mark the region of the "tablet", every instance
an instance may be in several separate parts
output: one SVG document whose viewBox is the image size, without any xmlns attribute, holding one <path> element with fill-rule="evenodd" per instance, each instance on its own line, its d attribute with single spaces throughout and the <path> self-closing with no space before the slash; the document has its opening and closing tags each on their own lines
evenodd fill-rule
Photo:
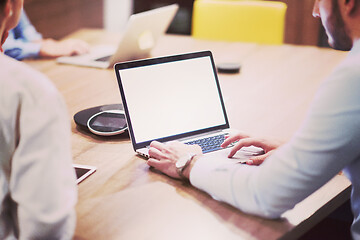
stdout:
<svg viewBox="0 0 360 240">
<path fill-rule="evenodd" d="M 73 164 L 74 169 L 75 169 L 77 180 L 77 184 L 78 184 L 84 180 L 86 178 L 96 171 L 96 167 L 87 165 Z"/>
</svg>

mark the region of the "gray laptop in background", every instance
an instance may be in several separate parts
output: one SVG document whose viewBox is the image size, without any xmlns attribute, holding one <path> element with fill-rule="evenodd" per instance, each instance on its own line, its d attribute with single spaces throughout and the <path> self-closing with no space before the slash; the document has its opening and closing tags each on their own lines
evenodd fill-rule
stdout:
<svg viewBox="0 0 360 240">
<path fill-rule="evenodd" d="M 160 36 L 166 32 L 179 8 L 178 4 L 173 4 L 167 6 L 131 15 L 125 28 L 122 34 L 122 37 L 117 47 L 114 46 L 104 45 L 93 46 L 88 54 L 73 56 L 66 56 L 57 58 L 57 63 L 70 64 L 90 67 L 103 68 L 112 68 L 115 63 L 125 61 L 149 57 L 151 51 L 156 44 Z"/>
<path fill-rule="evenodd" d="M 121 63 L 115 64 L 115 69 L 132 144 L 135 151 L 142 156 L 148 157 L 148 146 L 154 140 L 162 142 L 177 140 L 190 144 L 198 144 L 202 147 L 203 153 L 220 152 L 215 150 L 226 150 L 219 147 L 229 132 L 229 124 L 212 54 L 208 51 L 197 52 Z M 246 149 L 252 155 L 254 149 Z"/>
</svg>

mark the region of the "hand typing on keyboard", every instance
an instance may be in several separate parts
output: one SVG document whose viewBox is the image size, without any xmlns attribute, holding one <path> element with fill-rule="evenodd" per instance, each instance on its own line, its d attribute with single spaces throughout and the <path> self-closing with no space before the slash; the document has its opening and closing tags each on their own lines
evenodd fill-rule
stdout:
<svg viewBox="0 0 360 240">
<path fill-rule="evenodd" d="M 150 157 L 147 162 L 149 166 L 153 167 L 169 176 L 178 179 L 182 178 L 177 171 L 176 162 L 182 158 L 190 155 L 191 153 L 191 159 L 188 159 L 194 163 L 199 156 L 203 155 L 201 149 L 198 145 L 187 145 L 183 143 L 176 141 L 169 142 L 165 143 L 161 143 L 154 140 L 150 145 L 149 152 Z M 184 177 L 189 178 L 189 174 L 192 167 L 191 162 L 184 172 Z"/>
<path fill-rule="evenodd" d="M 239 133 L 228 136 L 221 146 L 222 147 L 227 147 L 231 144 L 234 144 L 234 146 L 231 150 L 228 156 L 230 158 L 234 156 L 236 152 L 247 147 L 253 146 L 264 150 L 260 152 L 254 148 L 254 156 L 250 157 L 246 162 L 246 164 L 251 165 L 259 165 L 269 156 L 280 146 L 283 144 L 278 141 L 269 140 L 258 138 L 251 137 L 248 135 L 242 133 Z M 248 151 L 252 151 L 250 148 Z"/>
</svg>

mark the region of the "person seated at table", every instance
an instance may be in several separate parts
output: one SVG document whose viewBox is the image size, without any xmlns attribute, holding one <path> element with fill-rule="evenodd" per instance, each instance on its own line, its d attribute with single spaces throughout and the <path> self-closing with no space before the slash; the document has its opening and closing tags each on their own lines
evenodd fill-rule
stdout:
<svg viewBox="0 0 360 240">
<path fill-rule="evenodd" d="M 1 53 L 0 58 L 0 184 L 0 239 L 72 239 L 76 222 L 75 209 L 77 198 L 77 193 L 75 172 L 72 166 L 72 162 L 70 142 L 70 126 L 64 101 L 53 84 L 42 74 L 32 69 L 24 63 L 15 60 Z M 0 51 L 10 28 L 15 27 L 20 16 L 23 0 L 0 0 Z"/>
<path fill-rule="evenodd" d="M 150 144 L 148 165 L 174 178 L 184 178 L 189 180 L 192 185 L 210 194 L 216 199 L 226 202 L 247 213 L 253 214 L 268 218 L 277 218 L 322 186 L 342 170 L 352 183 L 351 205 L 354 217 L 351 229 L 353 239 L 360 239 L 360 93 L 360 0 L 315 0 L 313 11 L 313 16 L 321 19 L 329 39 L 329 43 L 333 48 L 346 51 L 351 50 L 348 56 L 334 71 L 320 87 L 301 127 L 287 143 L 279 144 L 271 141 L 251 137 L 246 134 L 240 133 L 231 136 L 225 140 L 221 146 L 225 147 L 232 143 L 238 141 L 231 151 L 228 157 L 232 157 L 241 147 L 254 145 L 263 148 L 265 155 L 250 158 L 246 164 L 231 164 L 217 159 L 213 156 L 202 155 L 199 146 L 188 146 L 178 142 L 173 142 L 166 144 L 154 141 Z M 175 164 L 180 158 L 188 163 L 177 168 Z"/>
<path fill-rule="evenodd" d="M 79 55 L 89 52 L 89 45 L 85 42 L 81 40 L 77 39 L 70 39 L 59 41 L 52 39 L 43 39 L 42 36 L 35 28 L 31 23 L 27 15 L 23 9 L 21 15 L 20 20 L 17 26 L 13 29 L 9 31 L 9 35 L 3 46 L 5 54 L 18 60 L 21 60 L 29 58 L 54 58 L 62 56 Z"/>
</svg>

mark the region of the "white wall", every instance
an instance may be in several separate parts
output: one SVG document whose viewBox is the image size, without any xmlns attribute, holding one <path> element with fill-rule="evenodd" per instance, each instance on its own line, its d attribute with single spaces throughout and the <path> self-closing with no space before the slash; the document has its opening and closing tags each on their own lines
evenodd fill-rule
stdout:
<svg viewBox="0 0 360 240">
<path fill-rule="evenodd" d="M 104 3 L 104 26 L 106 30 L 111 31 L 121 31 L 125 25 L 129 17 L 132 12 L 133 6 L 133 0 L 105 0 Z"/>
</svg>

